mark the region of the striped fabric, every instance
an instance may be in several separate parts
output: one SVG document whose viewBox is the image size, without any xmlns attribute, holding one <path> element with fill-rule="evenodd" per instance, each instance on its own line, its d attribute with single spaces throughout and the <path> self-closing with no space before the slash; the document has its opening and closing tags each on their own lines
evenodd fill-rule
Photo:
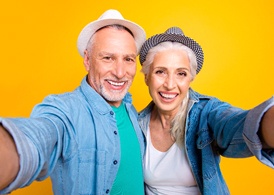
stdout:
<svg viewBox="0 0 274 195">
<path fill-rule="evenodd" d="M 139 58 L 141 65 L 142 65 L 146 58 L 146 56 L 149 50 L 159 44 L 159 43 L 168 41 L 181 43 L 186 46 L 193 50 L 196 56 L 197 62 L 197 68 L 196 73 L 198 74 L 200 71 L 202 67 L 204 59 L 204 56 L 203 51 L 200 45 L 194 40 L 184 35 L 183 31 L 178 27 L 171 27 L 166 31 L 162 34 L 157 34 L 147 39 L 141 48 Z"/>
</svg>

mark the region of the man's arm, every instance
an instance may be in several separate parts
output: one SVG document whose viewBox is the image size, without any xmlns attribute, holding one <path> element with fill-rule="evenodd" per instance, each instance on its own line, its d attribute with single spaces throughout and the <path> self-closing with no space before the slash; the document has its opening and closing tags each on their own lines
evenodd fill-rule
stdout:
<svg viewBox="0 0 274 195">
<path fill-rule="evenodd" d="M 263 145 L 263 148 L 269 149 L 270 148 L 274 149 L 274 106 L 272 106 L 264 115 L 261 122 L 260 129 L 258 133 Z"/>
<path fill-rule="evenodd" d="M 14 180 L 18 173 L 19 169 L 19 158 L 15 144 L 13 139 L 9 133 L 5 130 L 1 124 L 0 125 L 0 190 L 6 187 Z"/>
</svg>

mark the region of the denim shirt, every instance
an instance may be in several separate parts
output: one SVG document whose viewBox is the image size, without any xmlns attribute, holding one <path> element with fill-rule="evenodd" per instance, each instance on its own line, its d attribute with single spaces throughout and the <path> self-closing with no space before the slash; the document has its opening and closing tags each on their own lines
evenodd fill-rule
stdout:
<svg viewBox="0 0 274 195">
<path fill-rule="evenodd" d="M 84 78 L 80 86 L 74 92 L 57 95 L 48 96 L 41 104 L 35 106 L 30 118 L 1 118 L 0 121 L 5 128 L 9 131 L 15 140 L 20 159 L 20 170 L 18 175 L 14 182 L 0 193 L 6 193 L 16 188 L 26 186 L 35 180 L 43 180 L 49 176 L 51 177 L 54 194 L 63 195 L 73 195 L 77 194 L 81 195 L 99 195 L 108 194 L 110 191 L 119 167 L 120 157 L 120 144 L 118 130 L 116 125 L 115 114 L 112 110 L 111 106 L 96 92 L 90 87 Z M 144 153 L 144 138 L 137 121 L 137 112 L 131 103 L 131 95 L 127 94 L 123 100 L 139 140 L 142 157 Z"/>
<path fill-rule="evenodd" d="M 219 164 L 220 162 L 220 155 L 227 157 L 238 158 L 248 157 L 255 155 L 260 161 L 273 168 L 274 168 L 274 155 L 273 150 L 266 151 L 262 150 L 262 145 L 256 133 L 258 130 L 260 121 L 263 114 L 269 107 L 274 105 L 274 99 L 273 97 L 264 103 L 249 111 L 243 110 L 232 106 L 215 98 L 202 95 L 190 89 L 190 96 L 186 121 L 185 136 L 185 148 L 189 162 L 191 168 L 201 193 L 205 195 L 213 195 L 211 194 L 226 195 L 230 193 L 221 172 Z M 139 113 L 139 124 L 145 135 L 150 121 L 150 114 L 154 104 L 152 101 L 146 108 Z"/>
</svg>

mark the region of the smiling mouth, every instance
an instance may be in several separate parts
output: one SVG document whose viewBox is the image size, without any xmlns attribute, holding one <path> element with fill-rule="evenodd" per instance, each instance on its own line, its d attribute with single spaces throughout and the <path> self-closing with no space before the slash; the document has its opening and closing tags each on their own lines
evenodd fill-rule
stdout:
<svg viewBox="0 0 274 195">
<path fill-rule="evenodd" d="M 120 82 L 108 80 L 106 81 L 112 86 L 116 88 L 120 88 L 124 86 L 126 82 L 127 81 L 122 81 Z"/>
<path fill-rule="evenodd" d="M 168 94 L 160 92 L 159 91 L 160 96 L 166 99 L 173 99 L 173 98 L 177 97 L 178 94 Z"/>
</svg>

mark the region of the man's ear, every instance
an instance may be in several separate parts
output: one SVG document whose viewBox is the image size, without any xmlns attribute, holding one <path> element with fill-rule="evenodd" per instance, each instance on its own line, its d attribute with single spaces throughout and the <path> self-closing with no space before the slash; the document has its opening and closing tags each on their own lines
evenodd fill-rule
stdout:
<svg viewBox="0 0 274 195">
<path fill-rule="evenodd" d="M 90 67 L 90 62 L 88 52 L 86 49 L 84 52 L 84 62 L 83 60 L 85 68 L 87 71 L 89 71 Z"/>
</svg>

